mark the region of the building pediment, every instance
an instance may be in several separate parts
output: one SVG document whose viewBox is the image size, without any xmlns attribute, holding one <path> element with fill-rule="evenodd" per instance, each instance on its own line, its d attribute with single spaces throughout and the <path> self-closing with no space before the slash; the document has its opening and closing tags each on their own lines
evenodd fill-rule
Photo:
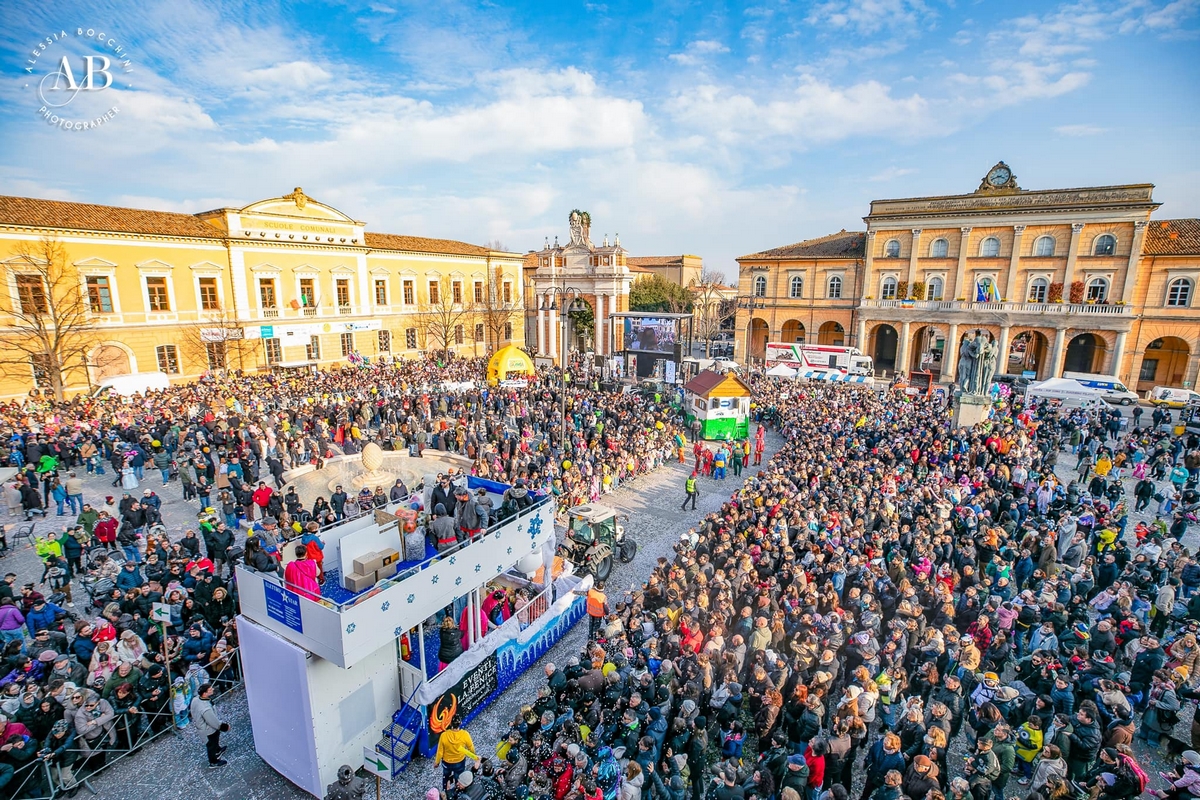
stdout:
<svg viewBox="0 0 1200 800">
<path fill-rule="evenodd" d="M 308 197 L 299 186 L 293 192 L 279 197 L 256 202 L 242 208 L 239 213 L 243 216 L 242 224 L 246 227 L 255 227 L 243 217 L 249 215 L 266 215 L 290 217 L 314 222 L 323 221 L 348 225 L 361 225 L 361 224 L 334 208 Z"/>
<path fill-rule="evenodd" d="M 203 261 L 189 266 L 189 269 L 195 272 L 203 272 L 207 273 L 220 272 L 224 269 L 221 266 L 209 261 Z"/>
<path fill-rule="evenodd" d="M 117 264 L 97 257 L 91 257 L 72 263 L 76 268 L 109 269 L 117 267 Z"/>
<path fill-rule="evenodd" d="M 142 270 L 173 270 L 173 265 L 167 263 L 157 259 L 152 259 L 135 264 L 135 267 Z"/>
</svg>

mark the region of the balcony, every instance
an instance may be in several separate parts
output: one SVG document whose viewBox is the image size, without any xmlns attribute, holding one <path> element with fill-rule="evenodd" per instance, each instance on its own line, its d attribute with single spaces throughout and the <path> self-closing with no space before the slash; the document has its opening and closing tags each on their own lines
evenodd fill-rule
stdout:
<svg viewBox="0 0 1200 800">
<path fill-rule="evenodd" d="M 339 315 L 352 315 L 354 312 L 353 306 L 348 304 L 339 304 L 337 308 Z"/>
<path fill-rule="evenodd" d="M 318 314 L 318 308 L 314 306 L 302 306 L 302 312 L 303 316 L 308 317 L 316 317 Z"/>
<path fill-rule="evenodd" d="M 892 309 L 939 312 L 992 312 L 1022 314 L 1058 315 L 1083 314 L 1107 317 L 1132 318 L 1133 314 L 1132 307 L 1125 305 L 1052 303 L 988 302 L 954 301 L 894 300 L 876 300 L 868 299 L 862 301 L 861 307 L 867 309 Z"/>
<path fill-rule="evenodd" d="M 271 306 L 273 307 L 265 307 L 261 308 L 261 318 L 278 318 L 280 315 L 280 309 L 277 307 Z"/>
<path fill-rule="evenodd" d="M 290 591 L 278 577 L 237 566 L 241 613 L 300 647 L 343 668 L 351 667 L 460 597 L 498 577 L 554 537 L 554 500 L 546 499 L 515 516 L 492 525 L 486 533 L 449 551 L 403 561 L 396 575 L 355 594 L 341 586 L 339 564 L 350 561 L 349 554 L 375 550 L 388 539 L 398 535 L 398 522 L 380 524 L 370 514 L 322 531 L 327 578 L 319 602 Z M 493 499 L 499 507 L 499 494 Z"/>
</svg>

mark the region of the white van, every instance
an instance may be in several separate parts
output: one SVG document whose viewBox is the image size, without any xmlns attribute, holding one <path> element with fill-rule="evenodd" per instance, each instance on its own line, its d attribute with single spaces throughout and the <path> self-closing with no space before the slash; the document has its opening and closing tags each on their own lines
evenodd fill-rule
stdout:
<svg viewBox="0 0 1200 800">
<path fill-rule="evenodd" d="M 93 388 L 92 395 L 97 397 L 110 393 L 125 397 L 130 397 L 136 394 L 144 395 L 151 391 L 161 391 L 170 387 L 169 377 L 164 372 L 146 372 L 106 377 L 100 380 L 97 386 Z"/>
<path fill-rule="evenodd" d="M 1102 392 L 1107 402 L 1127 406 L 1137 404 L 1141 399 L 1137 393 L 1129 390 L 1115 377 L 1108 375 L 1093 374 L 1077 372 L 1064 372 L 1062 377 L 1074 380 L 1089 388 L 1098 390 Z"/>
<path fill-rule="evenodd" d="M 1146 398 L 1156 406 L 1168 408 L 1181 408 L 1191 405 L 1200 405 L 1200 393 L 1191 390 L 1173 387 L 1155 386 Z"/>
</svg>

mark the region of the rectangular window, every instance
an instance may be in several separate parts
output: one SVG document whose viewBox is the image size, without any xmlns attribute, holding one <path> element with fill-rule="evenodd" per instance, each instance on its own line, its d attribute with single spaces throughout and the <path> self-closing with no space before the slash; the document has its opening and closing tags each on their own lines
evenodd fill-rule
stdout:
<svg viewBox="0 0 1200 800">
<path fill-rule="evenodd" d="M 200 302 L 201 309 L 206 311 L 219 310 L 220 306 L 218 292 L 217 279 L 210 277 L 203 277 L 198 279 Z"/>
<path fill-rule="evenodd" d="M 354 351 L 354 335 L 350 332 L 340 334 L 341 353 L 343 357 L 348 356 Z"/>
<path fill-rule="evenodd" d="M 282 362 L 282 350 L 281 343 L 279 338 L 268 338 L 262 340 L 263 342 L 266 360 L 267 365 L 274 365 Z"/>
<path fill-rule="evenodd" d="M 163 277 L 146 277 L 146 286 L 149 311 L 154 312 L 170 312 L 170 305 L 167 278 Z"/>
<path fill-rule="evenodd" d="M 502 302 L 506 304 L 513 302 L 512 297 L 513 294 L 512 289 L 512 284 L 509 282 L 504 282 L 503 287 Z"/>
<path fill-rule="evenodd" d="M 19 303 L 21 312 L 25 314 L 44 314 L 48 312 L 48 301 L 44 282 L 40 275 L 16 275 L 16 283 Z"/>
<path fill-rule="evenodd" d="M 414 282 L 411 280 L 403 280 L 403 300 L 404 304 L 412 306 L 415 302 L 415 297 Z"/>
<path fill-rule="evenodd" d="M 1139 376 L 1139 381 L 1144 382 L 1151 382 L 1156 380 L 1159 361 L 1158 359 L 1144 358 L 1141 364 Z"/>
<path fill-rule="evenodd" d="M 316 335 L 312 335 L 306 347 L 306 359 L 310 361 L 319 361 L 321 357 L 320 337 Z"/>
<path fill-rule="evenodd" d="M 278 317 L 278 301 L 276 289 L 276 283 L 274 279 L 260 279 L 259 284 L 259 288 L 260 306 L 265 317 Z"/>
<path fill-rule="evenodd" d="M 482 323 L 477 323 L 475 326 L 475 341 L 484 341 L 485 337 L 484 324 Z"/>
<path fill-rule="evenodd" d="M 463 300 L 463 289 L 461 281 L 454 281 L 452 284 L 452 301 L 454 305 L 461 305 Z"/>
<path fill-rule="evenodd" d="M 432 305 L 437 305 L 440 301 L 440 284 L 436 281 L 430 281 L 428 285 L 429 295 L 429 303 Z"/>
<path fill-rule="evenodd" d="M 417 349 L 418 343 L 417 328 L 407 328 L 405 334 L 405 339 L 406 349 L 413 350 Z"/>
<path fill-rule="evenodd" d="M 474 302 L 481 305 L 484 301 L 484 284 L 480 281 L 474 281 Z"/>
<path fill-rule="evenodd" d="M 465 335 L 464 326 L 460 324 L 455 326 L 454 331 L 454 338 L 456 346 L 464 343 Z"/>
<path fill-rule="evenodd" d="M 335 284 L 338 309 L 340 314 L 346 314 L 351 313 L 351 306 L 350 283 L 349 279 L 337 279 Z"/>
<path fill-rule="evenodd" d="M 50 388 L 52 384 L 50 377 L 50 359 L 48 355 L 44 353 L 30 355 L 30 362 L 35 385 L 41 388 Z"/>
<path fill-rule="evenodd" d="M 315 289 L 314 280 L 310 278 L 302 278 L 299 283 L 300 287 L 300 296 L 299 300 L 302 307 L 302 313 L 306 316 L 315 316 L 317 312 L 317 299 L 315 293 Z"/>
<path fill-rule="evenodd" d="M 512 322 L 504 322 L 504 340 L 512 340 Z"/>
<path fill-rule="evenodd" d="M 113 313 L 113 308 L 110 280 L 107 276 L 91 276 L 86 279 L 89 307 L 92 313 Z"/>
<path fill-rule="evenodd" d="M 387 306 L 388 302 L 387 279 L 376 279 L 374 282 L 374 292 L 375 304 L 378 306 Z"/>
<path fill-rule="evenodd" d="M 205 346 L 209 371 L 214 371 L 224 369 L 226 365 L 226 341 L 217 341 L 215 342 L 208 342 Z"/>
<path fill-rule="evenodd" d="M 377 338 L 378 353 L 391 353 L 391 331 L 386 329 L 378 331 Z"/>
<path fill-rule="evenodd" d="M 168 374 L 180 374 L 178 354 L 177 349 L 175 345 L 161 345 L 156 348 L 156 358 L 159 371 Z"/>
</svg>

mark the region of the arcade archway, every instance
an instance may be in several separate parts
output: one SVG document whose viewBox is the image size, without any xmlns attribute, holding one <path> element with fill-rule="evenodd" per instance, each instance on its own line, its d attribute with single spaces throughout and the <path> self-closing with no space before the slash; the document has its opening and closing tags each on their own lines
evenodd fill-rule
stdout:
<svg viewBox="0 0 1200 800">
<path fill-rule="evenodd" d="M 1082 333 L 1071 339 L 1067 347 L 1064 363 L 1064 372 L 1098 373 L 1103 367 L 1106 345 L 1105 341 L 1094 333 Z"/>
<path fill-rule="evenodd" d="M 872 346 L 871 352 L 876 372 L 894 372 L 896 368 L 896 361 L 898 345 L 898 334 L 896 329 L 888 324 L 880 324 L 873 329 L 871 333 Z"/>
</svg>

